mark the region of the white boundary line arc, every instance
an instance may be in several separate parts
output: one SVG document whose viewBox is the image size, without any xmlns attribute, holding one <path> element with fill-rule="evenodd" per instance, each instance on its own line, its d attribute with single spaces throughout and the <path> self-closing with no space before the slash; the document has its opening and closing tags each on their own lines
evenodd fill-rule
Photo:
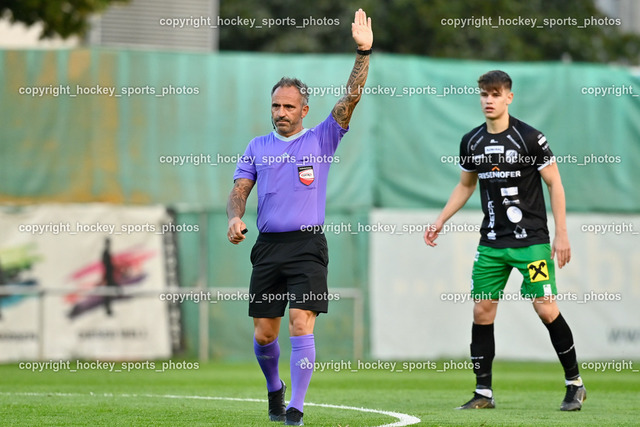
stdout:
<svg viewBox="0 0 640 427">
<path fill-rule="evenodd" d="M 89 394 L 52 392 L 0 392 L 0 395 L 33 396 L 48 396 L 71 397 L 93 396 L 98 397 L 143 397 L 154 398 L 177 399 L 207 400 L 230 401 L 265 403 L 269 401 L 263 399 L 205 396 L 169 395 L 141 394 L 128 394 L 96 393 L 90 392 Z M 395 418 L 399 421 L 389 424 L 385 424 L 377 427 L 400 427 L 413 425 L 419 423 L 420 419 L 411 415 L 395 412 L 351 406 L 317 403 L 309 403 L 304 405 L 336 409 L 343 409 L 371 413 L 375 413 Z"/>
<path fill-rule="evenodd" d="M 411 415 L 395 412 L 351 406 L 327 404 L 305 403 L 305 405 L 323 407 L 328 408 L 352 410 L 356 411 L 372 413 L 376 413 L 399 419 L 397 422 L 390 424 L 385 424 L 378 427 L 400 427 L 413 425 L 419 423 L 421 419 Z"/>
</svg>

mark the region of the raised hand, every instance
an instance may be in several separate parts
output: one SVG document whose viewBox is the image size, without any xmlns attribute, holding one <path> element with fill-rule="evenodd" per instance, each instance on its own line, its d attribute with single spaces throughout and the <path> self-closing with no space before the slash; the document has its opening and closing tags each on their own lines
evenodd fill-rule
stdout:
<svg viewBox="0 0 640 427">
<path fill-rule="evenodd" d="M 367 50 L 371 49 L 373 41 L 373 33 L 371 27 L 371 18 L 367 18 L 366 13 L 361 9 L 355 12 L 354 22 L 352 24 L 352 35 L 355 42 L 356 42 L 359 50 Z"/>
</svg>

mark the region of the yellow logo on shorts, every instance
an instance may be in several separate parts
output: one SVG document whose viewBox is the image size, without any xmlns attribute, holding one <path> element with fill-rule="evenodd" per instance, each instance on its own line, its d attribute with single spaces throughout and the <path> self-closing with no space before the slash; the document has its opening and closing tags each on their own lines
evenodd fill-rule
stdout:
<svg viewBox="0 0 640 427">
<path fill-rule="evenodd" d="M 537 282 L 547 280 L 549 279 L 548 266 L 546 260 L 538 260 L 527 265 L 531 282 Z"/>
</svg>

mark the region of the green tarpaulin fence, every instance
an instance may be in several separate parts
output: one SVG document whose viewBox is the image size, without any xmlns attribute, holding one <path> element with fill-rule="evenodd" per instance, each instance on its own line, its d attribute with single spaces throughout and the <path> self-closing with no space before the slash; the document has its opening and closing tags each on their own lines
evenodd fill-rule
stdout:
<svg viewBox="0 0 640 427">
<path fill-rule="evenodd" d="M 179 222 L 200 223 L 204 211 L 208 222 L 208 285 L 247 288 L 250 243 L 233 248 L 225 239 L 226 219 L 224 211 L 236 160 L 252 137 L 270 132 L 270 87 L 283 75 L 300 77 L 315 91 L 305 123 L 308 128 L 324 120 L 343 91 L 355 57 L 348 55 L 292 55 L 237 53 L 202 54 L 85 49 L 46 51 L 0 51 L 0 203 L 99 202 L 130 204 L 163 204 L 177 208 Z M 509 112 L 544 132 L 558 158 L 566 190 L 568 211 L 640 212 L 640 193 L 634 187 L 640 180 L 640 97 L 640 80 L 630 69 L 602 65 L 551 63 L 503 63 L 430 59 L 420 57 L 373 54 L 365 93 L 336 155 L 328 186 L 327 224 L 366 224 L 370 208 L 442 208 L 460 174 L 455 161 L 461 136 L 483 121 L 475 88 L 478 76 L 491 69 L 503 69 L 513 77 L 515 98 Z M 330 286 L 366 290 L 368 249 L 367 234 L 331 234 Z M 232 305 L 211 314 L 212 354 L 222 358 L 251 355 L 244 339 L 232 338 L 252 334 L 244 304 Z M 352 334 L 346 332 L 353 308 L 347 300 L 333 305 L 333 320 L 324 322 L 321 333 L 336 356 L 350 357 Z M 199 236 L 180 232 L 182 284 L 194 287 L 199 269 Z M 195 309 L 186 308 L 184 320 L 188 326 L 187 347 L 193 352 L 197 341 Z M 256 200 L 251 196 L 247 223 L 254 225 Z M 468 205 L 479 209 L 479 197 L 472 197 Z"/>
</svg>

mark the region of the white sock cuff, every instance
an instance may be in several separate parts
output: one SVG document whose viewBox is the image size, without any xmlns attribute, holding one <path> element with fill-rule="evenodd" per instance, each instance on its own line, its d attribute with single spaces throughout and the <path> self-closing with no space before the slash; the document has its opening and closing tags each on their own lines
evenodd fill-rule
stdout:
<svg viewBox="0 0 640 427">
<path fill-rule="evenodd" d="M 492 398 L 492 390 L 490 389 L 476 389 L 475 391 L 476 393 L 488 398 Z"/>
<path fill-rule="evenodd" d="M 565 384 L 566 386 L 570 385 L 581 386 L 583 385 L 583 381 L 582 381 L 581 377 L 576 378 L 578 379 L 572 380 L 566 380 L 565 378 Z"/>
</svg>

